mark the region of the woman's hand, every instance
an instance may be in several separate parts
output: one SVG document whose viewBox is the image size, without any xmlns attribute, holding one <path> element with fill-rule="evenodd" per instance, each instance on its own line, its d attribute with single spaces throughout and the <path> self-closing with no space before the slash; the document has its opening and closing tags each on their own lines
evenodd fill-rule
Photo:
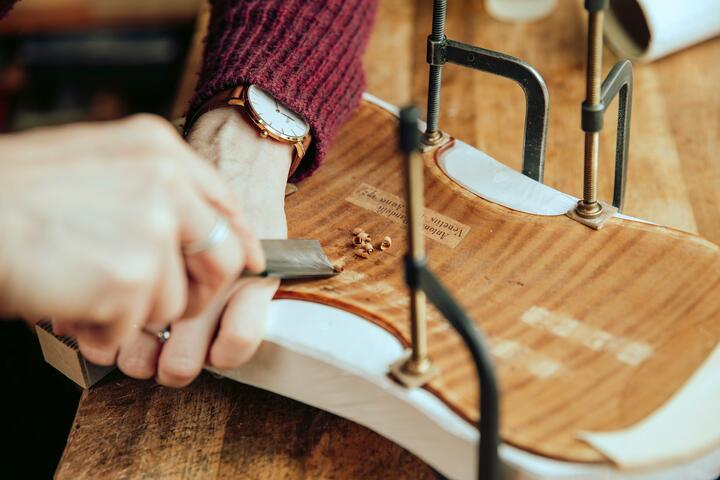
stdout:
<svg viewBox="0 0 720 480">
<path fill-rule="evenodd" d="M 250 358 L 261 342 L 268 306 L 279 284 L 277 280 L 269 279 L 247 278 L 236 281 L 229 292 L 206 310 L 173 323 L 170 340 L 162 345 L 147 335 L 135 335 L 122 345 L 118 358 L 118 365 L 126 374 L 141 378 L 155 377 L 161 384 L 178 387 L 186 385 L 196 377 L 206 363 L 219 368 L 233 368 L 239 366 Z M 189 137 L 189 141 L 201 155 L 217 168 L 233 192 L 248 224 L 259 238 L 285 238 L 287 233 L 284 209 L 284 191 L 292 154 L 292 146 L 260 137 L 257 129 L 247 123 L 235 109 L 218 109 L 207 113 L 197 120 Z"/>
<path fill-rule="evenodd" d="M 82 353 L 93 363 L 112 365 L 122 344 L 118 363 L 127 373 L 143 376 L 155 374 L 155 365 L 139 372 L 132 347 L 159 349 L 159 343 L 141 328 L 157 331 L 180 318 L 206 316 L 226 300 L 230 287 L 244 268 L 260 272 L 265 266 L 259 242 L 238 210 L 239 201 L 214 168 L 198 157 L 168 123 L 158 117 L 144 115 L 102 124 L 81 124 L 0 136 L 0 275 L 0 313 L 17 315 L 36 320 L 52 316 L 55 332 L 76 336 Z M 166 345 L 168 371 L 160 370 L 159 381 L 177 385 L 175 372 L 184 364 L 173 362 L 171 354 L 205 340 L 192 337 L 194 331 L 187 319 L 174 324 L 171 341 Z M 192 255 L 183 254 L 183 246 L 205 240 L 222 214 L 231 223 L 230 233 L 220 245 Z M 227 311 L 246 308 L 247 303 L 232 300 Z"/>
</svg>

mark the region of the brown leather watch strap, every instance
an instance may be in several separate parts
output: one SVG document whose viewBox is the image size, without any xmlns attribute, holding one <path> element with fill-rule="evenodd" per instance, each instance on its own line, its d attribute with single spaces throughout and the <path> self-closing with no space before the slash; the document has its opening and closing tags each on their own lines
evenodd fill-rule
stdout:
<svg viewBox="0 0 720 480">
<path fill-rule="evenodd" d="M 239 86 L 219 92 L 211 97 L 202 104 L 198 109 L 193 112 L 191 116 L 187 117 L 183 129 L 183 137 L 187 137 L 192 127 L 199 117 L 208 112 L 215 109 L 234 106 L 229 104 L 232 99 L 241 99 L 244 86 Z"/>
<path fill-rule="evenodd" d="M 312 140 L 310 133 L 304 138 L 303 142 L 298 142 L 294 144 L 295 152 L 294 150 L 293 159 L 289 171 L 288 178 L 291 178 L 292 176 L 297 170 L 302 160 L 305 156 Z"/>
</svg>

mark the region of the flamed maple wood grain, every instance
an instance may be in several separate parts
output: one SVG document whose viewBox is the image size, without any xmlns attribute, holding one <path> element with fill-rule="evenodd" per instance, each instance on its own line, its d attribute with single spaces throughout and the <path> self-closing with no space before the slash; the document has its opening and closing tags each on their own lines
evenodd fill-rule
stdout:
<svg viewBox="0 0 720 480">
<path fill-rule="evenodd" d="M 566 217 L 539 217 L 521 213 L 487 202 L 454 183 L 437 167 L 433 153 L 425 154 L 427 168 L 425 193 L 427 206 L 469 226 L 468 236 L 453 249 L 430 239 L 427 246 L 430 265 L 486 333 L 495 349 L 502 394 L 502 437 L 506 442 L 539 454 L 571 461 L 603 461 L 601 454 L 575 438 L 577 432 L 616 430 L 637 422 L 659 407 L 686 381 L 720 338 L 720 248 L 705 240 L 678 230 L 614 218 L 601 231 L 594 231 Z M 400 259 L 405 250 L 404 226 L 345 200 L 361 182 L 398 196 L 403 196 L 402 158 L 395 149 L 395 117 L 374 105 L 364 104 L 346 127 L 325 166 L 286 201 L 291 237 L 320 239 L 331 260 L 345 262 L 345 271 L 338 277 L 320 282 L 282 285 L 280 297 L 304 298 L 350 310 L 382 325 L 405 342 L 409 339 L 406 293 Z M 472 365 L 458 338 L 434 310 L 429 313 L 429 351 L 443 373 L 427 387 L 467 420 L 476 419 L 476 389 Z M 581 344 L 591 338 L 562 337 L 521 317 L 539 309 L 574 320 L 592 331 L 648 346 L 652 352 L 636 366 L 618 359 L 618 343 L 609 343 L 598 351 Z M 352 255 L 351 231 L 359 226 L 376 238 L 393 237 L 393 249 L 362 259 Z M 537 362 L 553 367 L 538 376 Z M 502 355 L 508 345 L 517 351 L 515 356 Z"/>
</svg>

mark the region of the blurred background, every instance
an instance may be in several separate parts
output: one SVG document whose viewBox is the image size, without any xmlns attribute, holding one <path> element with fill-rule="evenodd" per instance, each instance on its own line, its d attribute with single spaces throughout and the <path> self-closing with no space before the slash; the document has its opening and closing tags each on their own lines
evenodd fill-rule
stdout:
<svg viewBox="0 0 720 480">
<path fill-rule="evenodd" d="M 179 85 L 187 51 L 194 31 L 201 0 L 22 0 L 0 23 L 0 132 L 10 132 L 43 125 L 57 125 L 70 122 L 116 119 L 140 111 L 170 116 Z M 0 423 L 7 447 L 0 449 L 0 478 L 51 478 L 63 450 L 81 393 L 75 385 L 45 363 L 33 333 L 23 321 L 0 321 L 0 386 Z"/>
<path fill-rule="evenodd" d="M 0 22 L 0 131 L 15 131 L 39 125 L 51 125 L 83 120 L 104 120 L 117 118 L 140 111 L 169 115 L 188 46 L 192 37 L 200 0 L 25 0 L 18 3 L 8 16 Z"/>
</svg>

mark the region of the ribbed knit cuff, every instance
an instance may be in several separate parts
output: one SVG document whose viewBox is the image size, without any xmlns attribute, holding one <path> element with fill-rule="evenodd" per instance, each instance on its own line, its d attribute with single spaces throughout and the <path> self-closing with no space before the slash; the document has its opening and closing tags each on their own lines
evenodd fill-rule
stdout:
<svg viewBox="0 0 720 480">
<path fill-rule="evenodd" d="M 205 55 L 197 89 L 189 108 L 190 114 L 215 93 L 242 83 L 256 84 L 270 93 L 308 121 L 312 129 L 313 141 L 308 153 L 291 180 L 297 181 L 310 175 L 322 162 L 337 131 L 355 107 L 364 89 L 364 77 L 362 69 L 362 57 L 372 25 L 376 8 L 376 0 L 213 0 L 211 20 L 206 41 Z"/>
</svg>

